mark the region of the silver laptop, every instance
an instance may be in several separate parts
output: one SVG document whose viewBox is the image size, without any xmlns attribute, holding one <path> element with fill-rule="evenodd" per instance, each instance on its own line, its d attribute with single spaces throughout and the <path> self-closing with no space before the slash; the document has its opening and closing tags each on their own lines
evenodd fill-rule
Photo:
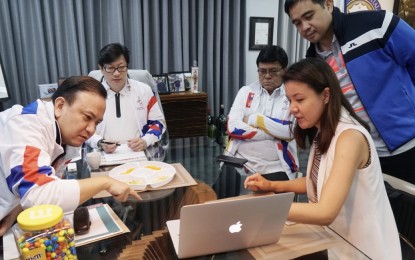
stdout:
<svg viewBox="0 0 415 260">
<path fill-rule="evenodd" d="M 288 215 L 289 210 L 293 201 L 294 193 L 284 193 L 259 196 L 220 200 L 210 203 L 182 206 L 179 220 L 172 220 L 166 222 L 177 256 L 182 258 L 205 255 L 230 251 L 274 243 L 278 242 Z"/>
</svg>

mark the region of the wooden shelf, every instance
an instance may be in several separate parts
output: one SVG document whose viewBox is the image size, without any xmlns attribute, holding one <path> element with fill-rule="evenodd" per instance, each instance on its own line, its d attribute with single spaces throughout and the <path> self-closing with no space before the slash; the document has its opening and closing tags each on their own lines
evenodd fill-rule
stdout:
<svg viewBox="0 0 415 260">
<path fill-rule="evenodd" d="M 207 136 L 207 94 L 203 92 L 199 93 L 181 92 L 163 95 L 160 95 L 160 98 L 165 116 L 170 138 L 179 138 L 197 136 Z"/>
</svg>

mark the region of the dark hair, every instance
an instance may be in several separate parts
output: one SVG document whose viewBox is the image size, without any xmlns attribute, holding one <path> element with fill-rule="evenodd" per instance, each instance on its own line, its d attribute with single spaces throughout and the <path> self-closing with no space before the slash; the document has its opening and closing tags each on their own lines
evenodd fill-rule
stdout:
<svg viewBox="0 0 415 260">
<path fill-rule="evenodd" d="M 287 15 L 289 15 L 289 11 L 298 3 L 304 1 L 310 1 L 308 0 L 286 0 L 284 4 L 284 10 Z M 326 1 L 327 0 L 311 0 L 314 4 L 318 4 L 322 6 L 324 9 L 324 5 Z"/>
<path fill-rule="evenodd" d="M 128 66 L 129 62 L 129 57 L 130 53 L 129 49 L 125 46 L 124 46 L 119 43 L 112 43 L 103 47 L 100 51 L 98 55 L 98 65 L 103 66 L 104 64 L 108 64 L 113 62 L 119 58 L 120 56 L 124 56 L 125 59 L 127 63 Z"/>
<path fill-rule="evenodd" d="M 328 149 L 335 132 L 338 123 L 340 119 L 341 108 L 344 107 L 350 114 L 354 118 L 363 126 L 369 130 L 369 126 L 361 119 L 357 116 L 352 107 L 341 91 L 340 85 L 335 73 L 332 69 L 324 60 L 317 58 L 306 58 L 290 66 L 283 76 L 284 82 L 295 81 L 305 83 L 318 94 L 322 93 L 327 86 L 330 90 L 329 102 L 324 108 L 323 113 L 320 118 L 319 151 L 324 154 Z M 301 129 L 297 122 L 294 128 L 294 136 L 298 145 L 304 149 L 307 136 L 310 142 L 311 143 L 317 132 L 317 128 Z"/>
<path fill-rule="evenodd" d="M 107 98 L 107 93 L 105 89 L 100 82 L 93 78 L 88 76 L 73 76 L 64 80 L 60 86 L 57 89 L 52 96 L 53 103 L 55 103 L 56 98 L 61 97 L 65 98 L 70 106 L 75 100 L 77 92 L 88 92 L 95 93 L 105 99 Z"/>
<path fill-rule="evenodd" d="M 261 50 L 256 61 L 257 67 L 261 61 L 261 63 L 274 62 L 278 62 L 282 67 L 284 69 L 287 67 L 288 63 L 288 58 L 287 54 L 284 49 L 278 46 L 267 46 L 262 49 Z"/>
</svg>

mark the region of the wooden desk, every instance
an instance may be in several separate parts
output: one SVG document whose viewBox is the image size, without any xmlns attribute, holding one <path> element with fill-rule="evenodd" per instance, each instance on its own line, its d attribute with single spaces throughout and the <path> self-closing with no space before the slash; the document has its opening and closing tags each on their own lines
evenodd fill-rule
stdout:
<svg viewBox="0 0 415 260">
<path fill-rule="evenodd" d="M 327 249 L 341 249 L 348 248 L 353 251 L 358 259 L 368 259 L 363 254 L 345 241 L 336 235 L 328 233 L 323 227 L 313 225 L 297 224 L 289 226 L 285 226 L 280 241 L 275 244 L 268 245 L 242 250 L 224 253 L 215 254 L 213 259 L 244 259 L 248 260 L 261 259 L 327 259 Z M 152 235 L 143 236 L 141 240 L 134 241 L 123 250 L 118 259 L 177 259 L 168 230 L 155 231 Z M 207 258 L 205 256 L 191 258 L 194 259 L 210 259 L 214 256 Z"/>
<path fill-rule="evenodd" d="M 293 259 L 298 258 L 303 259 L 327 259 L 327 250 L 335 250 L 342 255 L 345 252 L 352 253 L 355 259 L 367 259 L 367 257 L 349 243 L 333 232 L 328 232 L 322 227 L 317 225 L 297 224 L 285 225 L 280 240 L 276 243 L 237 251 L 221 253 L 209 256 L 195 257 L 191 259 L 244 259 L 248 260 L 259 259 Z M 118 259 L 177 259 L 177 257 L 167 229 L 155 231 L 150 235 L 144 236 L 139 240 L 134 241 L 123 250 Z M 171 210 L 179 218 L 178 212 L 181 206 L 190 204 L 201 203 L 206 201 L 215 200 L 215 196 L 211 196 L 210 186 L 205 186 L 199 183 L 199 186 L 188 187 L 188 196 L 184 196 L 183 203 Z M 241 199 L 252 196 L 252 194 L 242 196 L 224 199 L 227 200 Z M 201 199 L 190 199 L 197 197 Z"/>
<path fill-rule="evenodd" d="M 170 138 L 177 138 L 197 136 L 207 136 L 207 94 L 203 92 L 199 93 L 182 92 L 173 93 L 164 95 L 160 95 L 160 98 L 167 124 L 168 133 Z"/>
<path fill-rule="evenodd" d="M 167 209 L 170 213 L 167 219 L 163 220 L 165 221 L 168 219 L 176 219 L 180 217 L 180 210 L 182 206 L 187 205 L 203 203 L 209 201 L 216 200 L 217 198 L 215 193 L 210 186 L 198 181 L 198 185 L 187 187 L 182 199 L 180 203 L 176 205 L 172 205 Z M 170 238 L 168 232 L 164 229 L 159 231 L 155 231 L 152 235 L 143 236 L 140 240 L 136 240 L 132 241 L 132 244 L 126 246 L 122 253 L 118 257 L 118 259 L 144 259 L 144 256 L 148 254 L 148 247 L 154 243 L 155 239 L 164 236 L 164 243 L 163 247 L 169 246 Z M 170 259 L 168 258 L 164 258 L 160 256 L 161 251 L 170 251 L 175 249 L 171 248 L 168 250 L 166 249 L 162 250 L 158 250 L 157 257 L 152 259 Z"/>
</svg>

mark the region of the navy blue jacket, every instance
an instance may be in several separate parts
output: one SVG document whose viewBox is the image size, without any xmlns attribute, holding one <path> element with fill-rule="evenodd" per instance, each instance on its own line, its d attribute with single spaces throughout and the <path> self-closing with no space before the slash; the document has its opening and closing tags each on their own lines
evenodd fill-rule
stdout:
<svg viewBox="0 0 415 260">
<path fill-rule="evenodd" d="M 387 11 L 368 11 L 345 14 L 335 7 L 333 11 L 333 27 L 334 33 L 339 42 L 345 63 L 354 86 L 367 112 L 390 151 L 394 151 L 402 145 L 415 138 L 415 30 L 400 18 Z M 307 52 L 307 57 L 317 57 L 315 47 L 312 43 Z"/>
</svg>

